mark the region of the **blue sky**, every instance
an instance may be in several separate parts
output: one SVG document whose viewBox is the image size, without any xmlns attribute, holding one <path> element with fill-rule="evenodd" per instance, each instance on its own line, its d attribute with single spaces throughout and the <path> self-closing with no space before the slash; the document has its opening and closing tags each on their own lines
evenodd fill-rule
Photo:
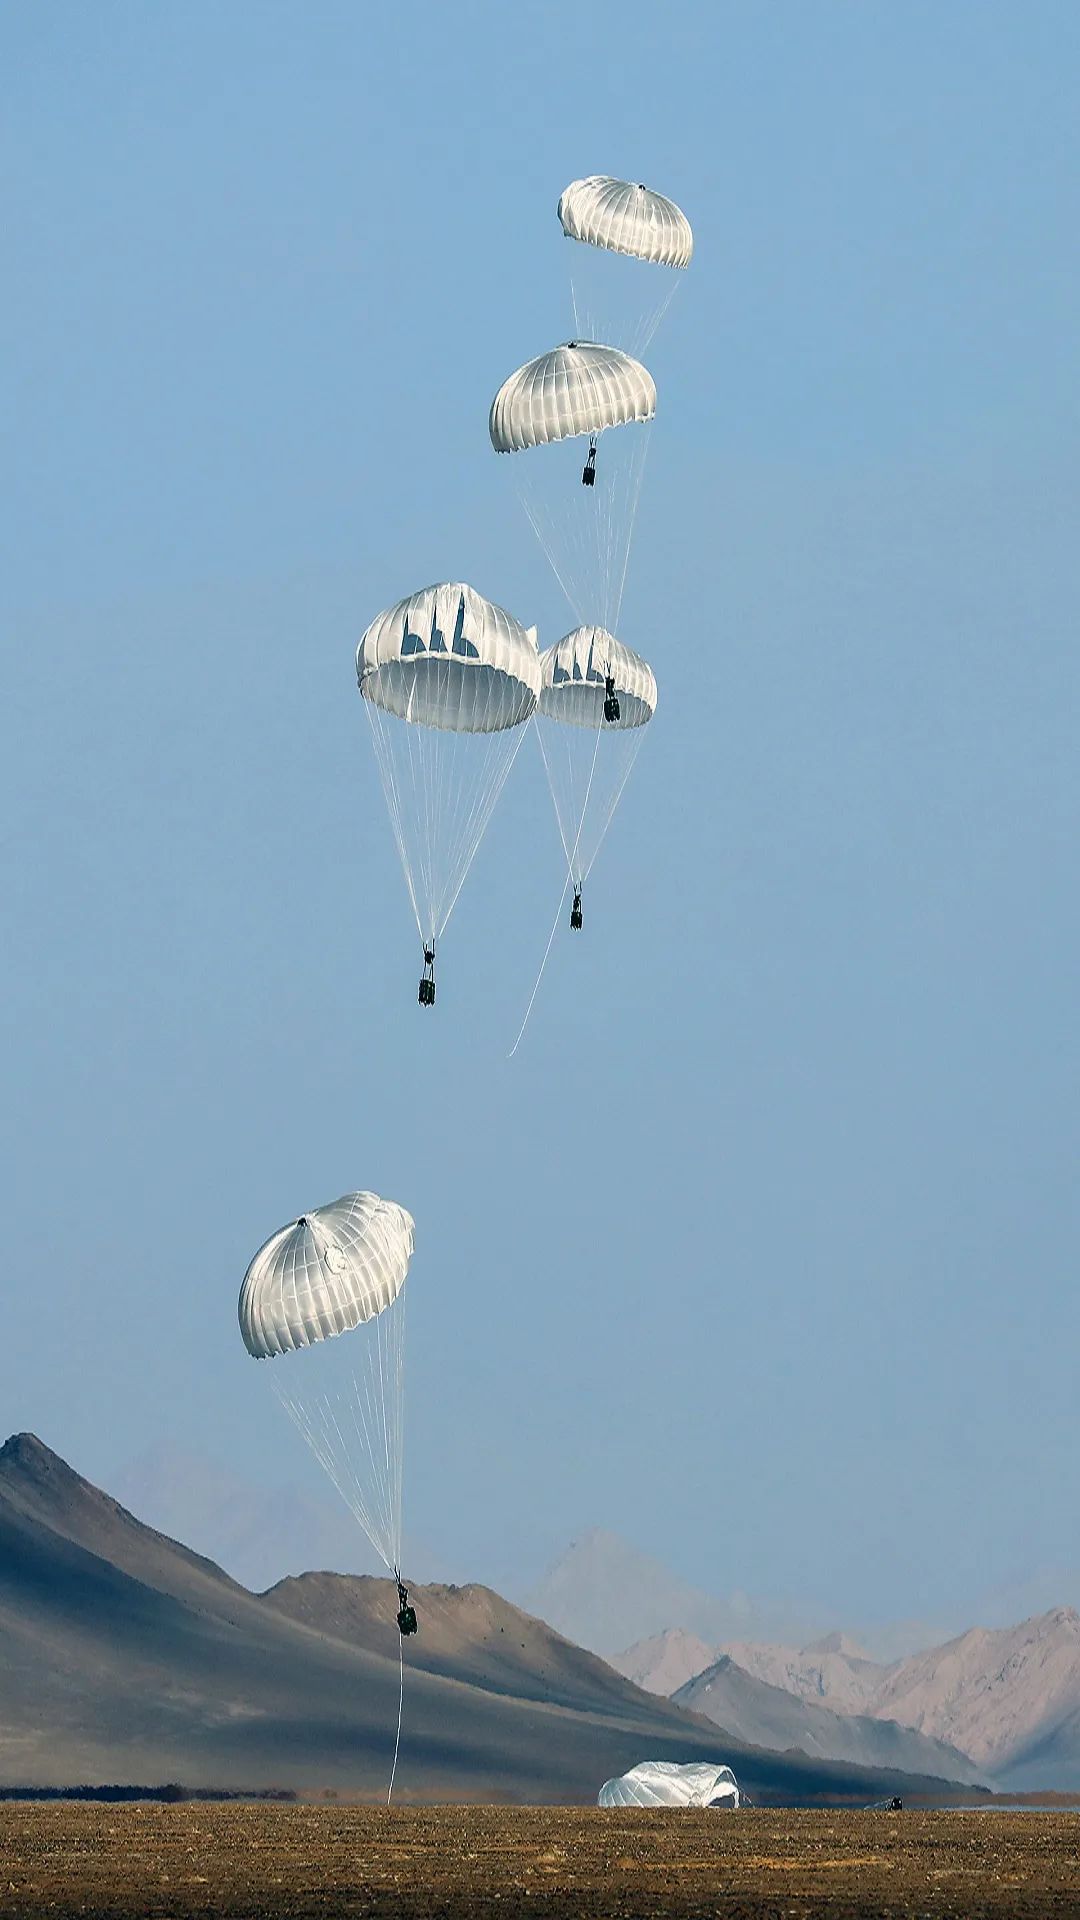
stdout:
<svg viewBox="0 0 1080 1920">
<path fill-rule="evenodd" d="M 1075 112 L 1080 16 L 1072 5 L 300 6 L 147 8 L 104 2 L 2 10 L 7 291 L 0 316 L 8 495 L 3 518 L 6 1276 L 0 1394 L 4 1431 L 28 1426 L 98 1479 L 150 1445 L 194 1446 L 262 1484 L 308 1471 L 235 1329 L 235 1292 L 254 1246 L 295 1212 L 358 1185 L 401 1199 L 419 1223 L 409 1332 L 408 1522 L 456 1575 L 522 1582 L 579 1527 L 612 1526 L 704 1586 L 783 1595 L 850 1622 L 974 1606 L 981 1592 L 1046 1566 L 1075 1567 L 1079 1027 L 1077 1017 L 1080 149 Z M 355 641 L 376 610 L 434 578 L 465 578 L 555 639 L 569 621 L 485 433 L 488 400 L 508 370 L 568 332 L 568 265 L 553 206 L 569 177 L 623 172 L 672 192 L 695 224 L 696 260 L 650 357 L 661 394 L 622 629 L 657 668 L 662 704 L 592 883 L 586 934 L 558 938 L 523 1048 L 507 1061 L 563 879 L 540 759 L 528 741 L 444 941 L 436 1014 L 415 1008 L 416 942 L 353 679 Z"/>
</svg>

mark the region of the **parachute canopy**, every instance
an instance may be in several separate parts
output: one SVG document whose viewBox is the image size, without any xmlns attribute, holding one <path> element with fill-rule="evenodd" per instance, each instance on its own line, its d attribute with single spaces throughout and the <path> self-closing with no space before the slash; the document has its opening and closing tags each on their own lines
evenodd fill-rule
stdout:
<svg viewBox="0 0 1080 1920">
<path fill-rule="evenodd" d="M 655 383 L 644 365 L 618 349 L 582 339 L 561 346 L 518 369 L 503 383 L 490 408 L 489 433 L 495 452 L 527 455 L 511 464 L 524 509 L 578 620 L 597 620 L 612 629 L 618 622 L 656 397 Z M 583 469 L 581 448 L 575 444 L 584 435 L 592 441 Z"/>
<path fill-rule="evenodd" d="M 239 1325 L 247 1351 L 256 1359 L 280 1359 L 266 1373 L 279 1400 L 388 1568 L 398 1576 L 401 1559 L 405 1282 L 414 1248 L 414 1222 L 404 1207 L 359 1190 L 303 1216 L 270 1237 L 250 1262 L 239 1296 Z"/>
<path fill-rule="evenodd" d="M 688 267 L 693 251 L 693 236 L 689 221 L 674 201 L 644 186 L 607 176 L 595 175 L 572 181 L 561 194 L 557 210 L 564 234 L 571 239 L 655 264 L 678 269 Z"/>
<path fill-rule="evenodd" d="M 372 621 L 357 649 L 357 675 L 361 693 L 372 705 L 413 724 L 451 732 L 494 732 L 519 725 L 532 714 L 539 691 L 539 668 L 535 632 L 525 629 L 512 615 L 465 584 L 445 583 L 425 588 L 403 599 Z"/>
<path fill-rule="evenodd" d="M 598 1804 L 603 1807 L 708 1807 L 737 1808 L 742 1797 L 734 1775 L 729 1766 L 704 1763 L 682 1764 L 664 1761 L 644 1761 L 623 1775 L 607 1781 L 599 1792 Z"/>
<path fill-rule="evenodd" d="M 249 1354 L 259 1359 L 276 1357 L 332 1338 L 376 1317 L 392 1304 L 402 1289 L 414 1248 L 414 1221 L 402 1207 L 360 1190 L 302 1217 L 273 1235 L 256 1253 L 244 1277 L 238 1309 L 241 1332 Z"/>
<path fill-rule="evenodd" d="M 647 662 L 600 626 L 579 626 L 541 655 L 543 681 L 538 710 L 542 715 L 569 725 L 597 731 L 601 726 L 628 729 L 640 727 L 651 718 L 656 709 L 657 691 L 654 674 Z M 612 680 L 620 711 L 617 722 L 605 722 L 604 710 L 608 678 Z"/>
<path fill-rule="evenodd" d="M 644 728 L 656 710 L 656 680 L 648 663 L 603 627 L 592 625 L 575 628 L 541 656 L 544 682 L 537 715 L 537 737 L 546 770 L 569 875 L 580 907 L 580 894 L 598 854 L 644 738 Z M 619 717 L 608 720 L 610 679 Z"/>
<path fill-rule="evenodd" d="M 656 409 L 656 388 L 652 377 L 641 363 L 614 347 L 588 341 L 571 341 L 523 365 L 502 384 L 490 408 L 489 433 L 495 452 L 516 452 L 584 435 L 597 435 L 613 427 L 652 420 Z"/>
<path fill-rule="evenodd" d="M 428 586 L 393 605 L 370 624 L 357 649 L 357 676 L 369 721 L 386 802 L 417 925 L 427 955 L 444 930 L 539 697 L 542 676 L 534 631 L 467 585 L 456 582 Z"/>
</svg>

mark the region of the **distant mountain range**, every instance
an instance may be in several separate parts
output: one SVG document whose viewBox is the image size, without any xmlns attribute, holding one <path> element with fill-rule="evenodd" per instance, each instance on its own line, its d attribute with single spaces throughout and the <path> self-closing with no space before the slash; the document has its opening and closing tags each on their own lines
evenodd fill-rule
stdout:
<svg viewBox="0 0 1080 1920">
<path fill-rule="evenodd" d="M 873 1757 L 880 1764 L 911 1764 L 912 1749 L 881 1744 L 872 1728 L 888 1726 L 890 1743 L 900 1730 L 968 1757 L 980 1774 L 1013 1791 L 1080 1790 L 1080 1616 L 1072 1608 L 1056 1608 L 1010 1629 L 976 1628 L 941 1645 L 890 1663 L 875 1662 L 845 1636 L 833 1635 L 801 1648 L 738 1640 L 704 1650 L 706 1664 L 689 1673 L 702 1660 L 702 1642 L 679 1627 L 628 1648 L 611 1663 L 638 1684 L 709 1715 L 744 1738 L 852 1759 Z"/>
<path fill-rule="evenodd" d="M 796 1696 L 745 1671 L 731 1657 L 724 1655 L 674 1693 L 675 1702 L 714 1720 L 747 1742 L 781 1751 L 796 1749 L 825 1758 L 881 1767 L 894 1767 L 910 1772 L 935 1772 L 954 1778 L 978 1779 L 978 1771 L 968 1755 L 894 1720 L 840 1712 Z"/>
<path fill-rule="evenodd" d="M 113 1494 L 152 1526 L 210 1558 L 248 1588 L 260 1592 L 285 1577 L 321 1567 L 348 1574 L 379 1571 L 363 1535 L 344 1506 L 331 1492 L 243 1475 L 195 1449 L 158 1445 L 123 1463 L 109 1479 Z M 802 1649 L 832 1623 L 794 1601 L 780 1605 L 755 1599 L 737 1589 L 720 1598 L 676 1577 L 660 1562 L 605 1529 L 592 1528 L 570 1543 L 540 1580 L 520 1583 L 503 1574 L 507 1595 L 581 1645 L 607 1657 L 661 1633 L 676 1622 L 702 1643 L 704 1664 L 735 1642 L 777 1644 Z M 1080 1596 L 1080 1571 L 1042 1568 L 976 1598 L 967 1614 L 997 1629 Z M 965 1618 L 900 1619 L 860 1630 L 870 1660 L 884 1665 L 955 1637 Z M 459 1576 L 459 1568 L 416 1538 L 408 1539 L 408 1565 L 416 1578 L 444 1582 Z M 681 1674 L 678 1685 L 702 1669 L 700 1665 Z"/>
<path fill-rule="evenodd" d="M 0 1785 L 137 1784 L 384 1796 L 398 1708 L 398 1648 L 394 1589 L 387 1580 L 322 1573 L 284 1580 L 262 1596 L 250 1592 L 209 1561 L 153 1529 L 81 1477 L 32 1435 L 23 1434 L 0 1447 Z M 727 1760 L 756 1800 L 794 1803 L 873 1800 L 895 1792 L 945 1794 L 942 1779 L 762 1751 L 673 1702 L 643 1692 L 592 1654 L 485 1588 L 414 1588 L 421 1632 L 407 1643 L 403 1746 L 398 1781 L 401 1798 L 590 1803 L 603 1780 L 644 1758 Z"/>
</svg>

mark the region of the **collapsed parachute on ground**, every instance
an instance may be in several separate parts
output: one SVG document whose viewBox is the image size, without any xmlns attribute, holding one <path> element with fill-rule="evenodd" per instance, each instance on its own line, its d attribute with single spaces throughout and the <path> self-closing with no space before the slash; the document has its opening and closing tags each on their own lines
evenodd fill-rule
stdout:
<svg viewBox="0 0 1080 1920">
<path fill-rule="evenodd" d="M 665 1761 L 644 1761 L 625 1774 L 607 1781 L 600 1790 L 598 1805 L 611 1808 L 638 1807 L 737 1808 L 741 1802 L 740 1790 L 730 1766 L 704 1763 L 681 1764 Z"/>
<path fill-rule="evenodd" d="M 617 625 L 656 398 L 653 377 L 639 361 L 613 347 L 589 340 L 572 340 L 521 366 L 503 383 L 490 406 L 489 437 L 496 453 L 516 455 L 514 470 L 525 510 L 578 619 L 595 619 L 611 629 Z M 576 441 L 590 440 L 584 463 Z"/>
<path fill-rule="evenodd" d="M 627 782 L 657 700 L 656 680 L 647 662 L 600 626 L 575 628 L 541 656 L 543 683 L 538 707 L 537 732 L 574 894 L 570 925 L 582 927 L 581 893 Z"/>
<path fill-rule="evenodd" d="M 420 1004 L 434 1004 L 434 950 L 450 916 L 541 691 L 535 629 L 525 629 L 513 616 L 463 583 L 443 583 L 415 592 L 377 617 L 366 630 L 357 650 L 357 678 L 367 711 L 385 797 L 425 957 Z"/>
<path fill-rule="evenodd" d="M 400 1580 L 402 1497 L 404 1287 L 414 1249 L 414 1222 L 405 1208 L 359 1190 L 303 1216 L 272 1235 L 252 1258 L 239 1293 L 238 1316 L 243 1341 L 251 1357 L 272 1362 L 267 1373 L 280 1401 L 392 1574 Z"/>
<path fill-rule="evenodd" d="M 639 356 L 655 334 L 693 254 L 693 233 L 687 217 L 673 200 L 640 184 L 602 175 L 594 175 L 572 181 L 560 196 L 557 212 L 564 236 L 577 243 L 571 256 L 571 289 L 575 329 L 587 337 L 607 340 Z"/>
</svg>

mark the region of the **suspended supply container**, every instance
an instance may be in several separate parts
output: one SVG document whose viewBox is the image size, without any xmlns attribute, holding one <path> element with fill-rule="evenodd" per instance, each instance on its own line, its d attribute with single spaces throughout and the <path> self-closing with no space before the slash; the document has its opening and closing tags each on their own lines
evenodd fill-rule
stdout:
<svg viewBox="0 0 1080 1920">
<path fill-rule="evenodd" d="M 537 732 L 573 890 L 570 927 L 579 931 L 583 923 L 582 892 L 632 769 L 657 701 L 656 680 L 647 662 L 600 626 L 583 626 L 572 631 L 541 655 L 543 681 L 538 710 Z"/>
<path fill-rule="evenodd" d="M 303 1216 L 272 1235 L 253 1257 L 240 1290 L 238 1311 L 241 1334 L 250 1356 L 273 1362 L 267 1374 L 279 1400 L 395 1579 L 400 1579 L 404 1381 L 404 1287 L 414 1249 L 414 1223 L 407 1210 L 370 1192 L 357 1191 Z"/>
<path fill-rule="evenodd" d="M 638 357 L 647 350 L 694 254 L 691 223 L 674 201 L 642 185 L 599 174 L 572 181 L 560 196 L 557 212 L 564 236 L 576 243 L 571 252 L 571 293 L 575 330 L 579 337 L 609 342 Z"/>
<path fill-rule="evenodd" d="M 540 664 L 534 629 L 525 629 L 513 616 L 465 584 L 447 583 L 424 588 L 377 616 L 364 634 L 357 652 L 357 680 L 365 703 L 382 784 L 424 955 L 424 968 L 418 995 L 421 1006 L 435 1004 L 435 948 L 444 931 L 540 694 Z"/>
<path fill-rule="evenodd" d="M 522 366 L 503 383 L 490 407 L 489 434 L 495 452 L 516 455 L 512 466 L 526 513 L 578 620 L 597 621 L 611 631 L 618 623 L 656 398 L 655 381 L 644 366 L 619 349 L 587 340 L 573 340 Z"/>
<path fill-rule="evenodd" d="M 730 1766 L 707 1763 L 678 1763 L 663 1761 L 647 1761 L 638 1764 L 625 1774 L 607 1781 L 599 1792 L 598 1805 L 609 1808 L 656 1807 L 714 1808 L 736 1809 L 744 1799 Z"/>
</svg>

